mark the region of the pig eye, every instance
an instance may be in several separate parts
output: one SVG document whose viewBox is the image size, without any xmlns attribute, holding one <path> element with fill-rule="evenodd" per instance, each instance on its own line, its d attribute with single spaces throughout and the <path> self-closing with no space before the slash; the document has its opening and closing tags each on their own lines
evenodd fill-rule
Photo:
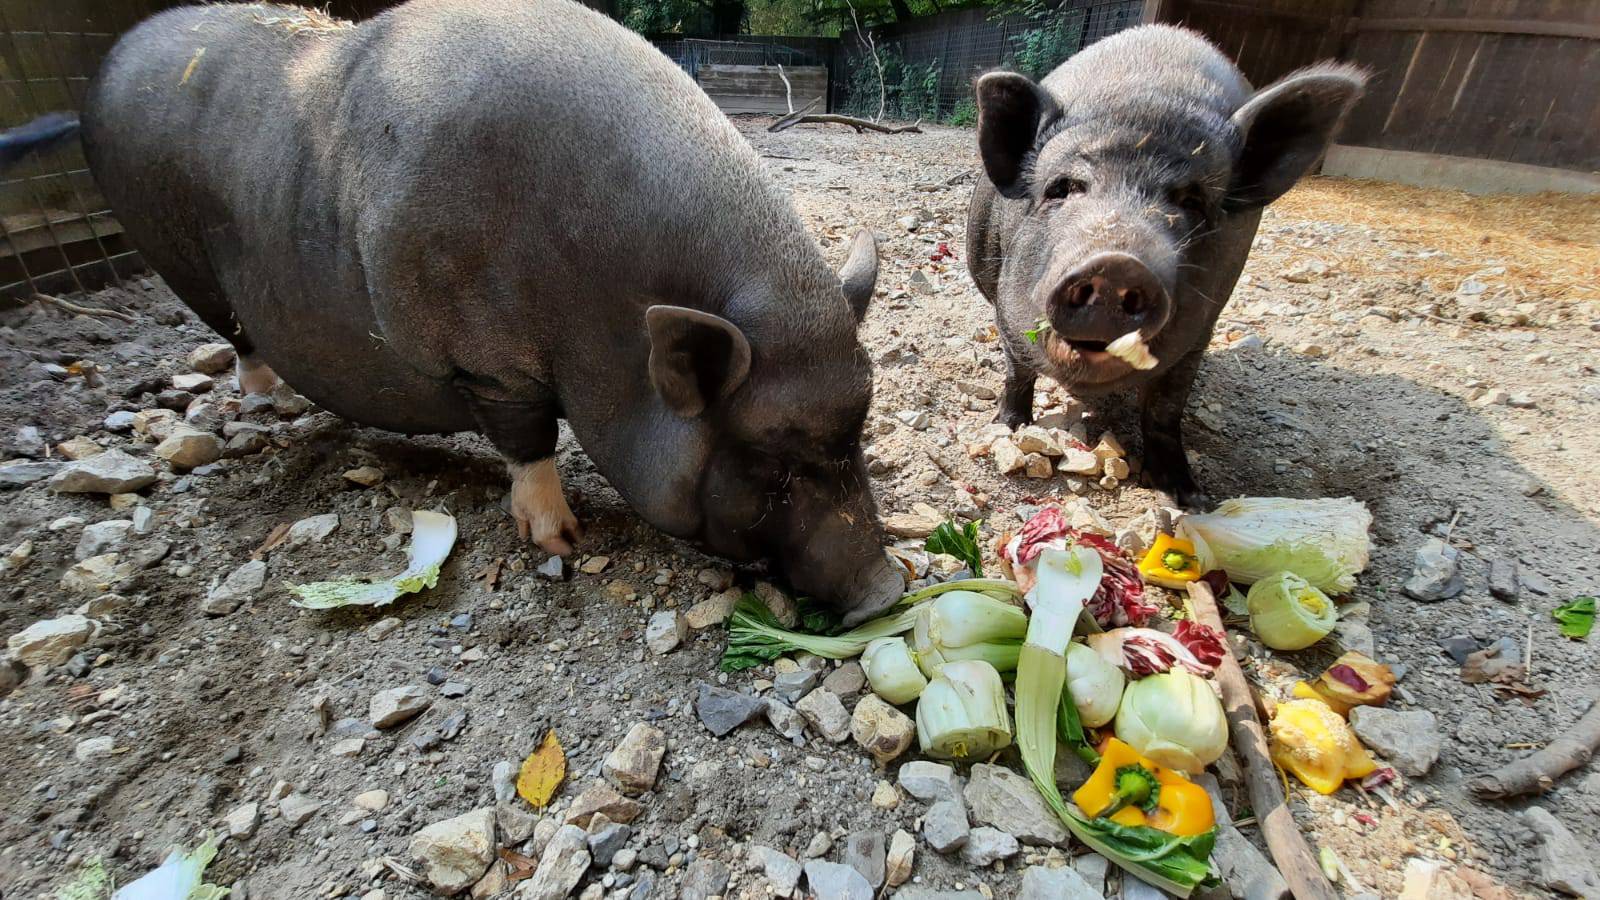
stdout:
<svg viewBox="0 0 1600 900">
<path fill-rule="evenodd" d="M 1172 190 L 1169 194 L 1169 199 L 1171 203 L 1188 212 L 1195 213 L 1203 213 L 1206 208 L 1206 195 L 1197 185 L 1191 184 Z"/>
<path fill-rule="evenodd" d="M 1087 183 L 1079 179 L 1067 177 L 1058 179 L 1048 185 L 1043 193 L 1043 199 L 1047 201 L 1063 199 L 1067 197 L 1086 193 L 1088 189 Z"/>
</svg>

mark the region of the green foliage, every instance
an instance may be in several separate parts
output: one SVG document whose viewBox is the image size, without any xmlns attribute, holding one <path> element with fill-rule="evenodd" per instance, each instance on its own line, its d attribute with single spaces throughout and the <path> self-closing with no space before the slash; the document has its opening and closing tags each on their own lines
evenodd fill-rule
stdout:
<svg viewBox="0 0 1600 900">
<path fill-rule="evenodd" d="M 1062 16 L 1054 18 L 1039 16 L 1039 25 L 1012 37 L 1012 49 L 1008 62 L 1009 67 L 1035 80 L 1042 78 L 1079 49 L 1082 40 L 1083 20 L 1081 16 Z"/>
<path fill-rule="evenodd" d="M 952 521 L 946 521 L 938 526 L 925 542 L 925 548 L 928 552 L 949 555 L 965 563 L 973 577 L 983 578 L 982 556 L 978 532 L 979 523 L 975 521 L 968 522 L 964 527 L 959 527 Z"/>
<path fill-rule="evenodd" d="M 954 127 L 975 127 L 977 119 L 977 109 L 973 98 L 968 97 L 960 100 L 945 117 L 943 124 Z"/>
<path fill-rule="evenodd" d="M 906 61 L 896 47 L 879 47 L 877 53 L 883 67 L 882 101 L 884 118 L 898 120 L 938 120 L 940 116 L 940 83 L 943 71 L 937 62 L 921 64 Z M 869 118 L 876 117 L 879 111 L 880 89 L 877 70 L 870 53 L 862 51 L 846 58 L 846 84 L 843 108 L 848 113 Z"/>
</svg>

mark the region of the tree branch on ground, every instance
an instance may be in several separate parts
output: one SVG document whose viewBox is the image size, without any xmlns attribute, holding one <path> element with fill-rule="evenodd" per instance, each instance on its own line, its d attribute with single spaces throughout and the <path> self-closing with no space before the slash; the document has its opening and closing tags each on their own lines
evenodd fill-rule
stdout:
<svg viewBox="0 0 1600 900">
<path fill-rule="evenodd" d="M 1556 779 L 1589 761 L 1600 748 L 1600 702 L 1596 702 L 1571 728 L 1534 753 L 1473 779 L 1468 786 L 1476 796 L 1485 799 L 1502 799 L 1551 790 Z"/>
</svg>

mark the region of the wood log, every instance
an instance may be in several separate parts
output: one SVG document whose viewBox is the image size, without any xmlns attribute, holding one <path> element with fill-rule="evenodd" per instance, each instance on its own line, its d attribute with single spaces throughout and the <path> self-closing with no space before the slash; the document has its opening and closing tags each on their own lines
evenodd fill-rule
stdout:
<svg viewBox="0 0 1600 900">
<path fill-rule="evenodd" d="M 1229 726 L 1231 741 L 1245 769 L 1245 779 L 1254 812 L 1274 862 L 1297 900 L 1338 900 L 1338 895 L 1324 874 L 1294 820 L 1285 799 L 1276 766 L 1271 759 L 1262 723 L 1258 718 L 1253 693 L 1227 639 L 1215 598 L 1204 582 L 1193 582 L 1188 589 L 1197 620 L 1223 634 L 1225 654 L 1217 669 L 1216 676 Z"/>
</svg>

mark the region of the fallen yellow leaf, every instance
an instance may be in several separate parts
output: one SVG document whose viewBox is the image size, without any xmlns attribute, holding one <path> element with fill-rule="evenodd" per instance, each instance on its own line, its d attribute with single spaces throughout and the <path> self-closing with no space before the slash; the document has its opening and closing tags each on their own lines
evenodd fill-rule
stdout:
<svg viewBox="0 0 1600 900">
<path fill-rule="evenodd" d="M 565 777 L 566 767 L 564 752 L 554 730 L 550 729 L 537 748 L 523 761 L 516 784 L 518 794 L 533 806 L 542 810 L 548 804 Z"/>
</svg>

